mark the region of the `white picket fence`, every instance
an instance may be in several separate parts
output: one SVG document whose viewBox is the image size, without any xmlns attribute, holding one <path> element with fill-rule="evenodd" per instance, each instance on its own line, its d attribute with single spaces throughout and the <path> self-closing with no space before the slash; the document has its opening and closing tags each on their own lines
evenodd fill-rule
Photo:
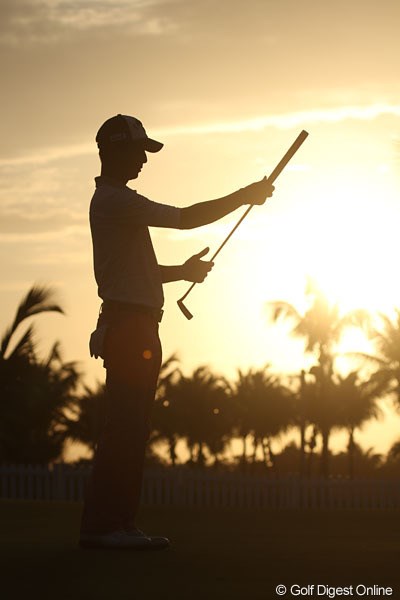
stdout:
<svg viewBox="0 0 400 600">
<path fill-rule="evenodd" d="M 249 475 L 234 473 L 213 473 L 209 471 L 198 471 L 187 468 L 176 467 L 175 469 L 150 469 L 145 472 L 142 496 L 142 503 L 147 506 L 206 507 L 222 508 L 281 509 L 400 509 L 400 481 L 328 479 L 302 479 L 295 477 L 272 478 L 271 476 Z M 56 464 L 51 466 L 0 465 L 0 498 L 15 499 L 74 501 L 83 501 L 85 488 L 90 472 L 90 467 L 65 464 Z"/>
</svg>

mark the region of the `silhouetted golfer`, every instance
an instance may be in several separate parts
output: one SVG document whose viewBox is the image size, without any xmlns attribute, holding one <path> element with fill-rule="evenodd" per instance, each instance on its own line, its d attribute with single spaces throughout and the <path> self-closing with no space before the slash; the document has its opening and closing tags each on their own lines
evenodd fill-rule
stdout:
<svg viewBox="0 0 400 600">
<path fill-rule="evenodd" d="M 178 266 L 162 266 L 158 264 L 148 230 L 148 226 L 190 229 L 214 222 L 245 204 L 263 204 L 274 188 L 266 178 L 222 198 L 181 208 L 153 202 L 126 186 L 128 181 L 137 178 L 147 159 L 146 152 L 159 152 L 163 144 L 148 137 L 140 121 L 135 118 L 119 114 L 109 119 L 101 126 L 96 137 L 102 166 L 90 207 L 90 222 L 93 245 L 95 275 L 102 304 L 96 330 L 91 336 L 90 354 L 103 357 L 106 374 L 107 419 L 96 449 L 92 473 L 86 496 L 81 525 L 80 544 L 85 547 L 150 549 L 162 549 L 169 545 L 168 538 L 147 536 L 137 528 L 135 519 L 140 497 L 145 448 L 150 432 L 150 418 L 161 361 L 161 347 L 158 332 L 164 298 L 162 284 L 180 280 L 201 283 L 213 266 L 212 262 L 201 260 L 208 248 Z"/>
</svg>

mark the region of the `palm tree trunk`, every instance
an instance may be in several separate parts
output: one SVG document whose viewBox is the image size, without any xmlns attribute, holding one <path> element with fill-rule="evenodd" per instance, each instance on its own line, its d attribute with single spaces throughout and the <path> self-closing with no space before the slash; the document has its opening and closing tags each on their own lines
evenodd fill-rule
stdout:
<svg viewBox="0 0 400 600">
<path fill-rule="evenodd" d="M 247 461 L 247 434 L 242 436 L 243 449 L 242 456 L 242 462 L 244 465 Z"/>
<path fill-rule="evenodd" d="M 354 437 L 354 427 L 350 427 L 349 430 L 348 450 L 349 470 L 349 475 L 350 479 L 354 479 L 354 452 L 355 448 Z"/>
<path fill-rule="evenodd" d="M 203 466 L 205 462 L 205 457 L 203 451 L 203 443 L 199 441 L 198 445 L 197 460 L 197 464 Z"/>
<path fill-rule="evenodd" d="M 268 444 L 269 458 L 273 468 L 275 472 L 277 467 L 275 454 L 274 453 L 272 449 L 271 442 L 270 438 L 267 438 Z"/>
<path fill-rule="evenodd" d="M 300 377 L 301 384 L 300 393 L 300 399 L 301 403 L 300 410 L 300 421 L 299 425 L 300 439 L 300 466 L 299 464 L 300 471 L 300 475 L 304 477 L 305 471 L 306 445 L 305 435 L 306 429 L 305 420 L 303 414 L 303 404 L 305 393 L 305 371 L 302 369 Z"/>
<path fill-rule="evenodd" d="M 300 462 L 299 467 L 300 475 L 304 477 L 305 471 L 306 448 L 306 437 L 305 439 L 306 430 L 305 423 L 303 419 L 302 419 L 299 426 L 300 438 Z"/>
<path fill-rule="evenodd" d="M 252 463 L 254 464 L 256 461 L 256 455 L 259 443 L 259 442 L 258 438 L 254 435 L 253 440 L 253 450 Z"/>
<path fill-rule="evenodd" d="M 176 454 L 176 442 L 174 437 L 170 437 L 168 441 L 169 443 L 169 453 L 172 466 L 175 466 L 176 462 L 177 455 Z"/>
<path fill-rule="evenodd" d="M 274 452 L 272 450 L 271 443 L 271 439 L 268 437 L 262 439 L 263 448 L 264 454 L 264 460 L 268 463 L 269 463 L 274 472 L 276 473 L 276 460 Z"/>
<path fill-rule="evenodd" d="M 189 452 L 190 456 L 189 460 L 189 464 L 192 465 L 194 464 L 194 444 L 192 443 L 187 442 Z"/>
<path fill-rule="evenodd" d="M 268 445 L 268 441 L 263 437 L 262 439 L 261 437 L 261 444 L 263 453 L 264 461 L 265 465 L 268 467 L 270 456 Z"/>
<path fill-rule="evenodd" d="M 329 444 L 330 430 L 326 429 L 321 431 L 322 440 L 321 463 L 321 474 L 323 478 L 328 478 L 329 474 Z"/>
<path fill-rule="evenodd" d="M 307 475 L 309 478 L 312 474 L 314 451 L 316 444 L 317 429 L 314 425 L 312 432 L 310 440 L 308 443 L 309 449 L 310 449 L 308 463 Z"/>
</svg>

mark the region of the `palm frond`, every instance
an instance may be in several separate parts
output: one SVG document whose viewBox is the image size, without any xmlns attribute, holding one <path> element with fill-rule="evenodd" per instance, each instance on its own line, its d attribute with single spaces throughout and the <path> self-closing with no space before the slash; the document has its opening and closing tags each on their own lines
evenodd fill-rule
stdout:
<svg viewBox="0 0 400 600">
<path fill-rule="evenodd" d="M 33 340 L 34 326 L 30 325 L 21 338 L 10 354 L 8 355 L 7 360 L 13 359 L 18 356 L 26 356 L 31 357 L 33 354 L 34 345 Z"/>
<path fill-rule="evenodd" d="M 49 368 L 51 364 L 55 361 L 61 363 L 62 363 L 61 346 L 61 345 L 60 341 L 56 341 L 53 345 L 50 351 L 47 359 L 44 363 L 45 367 Z"/>
<path fill-rule="evenodd" d="M 339 324 L 341 329 L 352 326 L 357 327 L 363 330 L 368 333 L 372 332 L 371 331 L 371 315 L 368 310 L 362 309 L 357 309 L 345 314 L 340 320 Z"/>
<path fill-rule="evenodd" d="M 400 441 L 396 441 L 391 447 L 389 451 L 389 457 L 393 459 L 397 459 L 400 455 Z"/>
<path fill-rule="evenodd" d="M 298 322 L 301 318 L 301 316 L 295 307 L 289 303 L 284 301 L 272 301 L 266 303 L 267 308 L 271 311 L 271 319 L 274 323 L 281 319 L 292 319 Z"/>
<path fill-rule="evenodd" d="M 17 328 L 22 321 L 29 317 L 42 312 L 57 312 L 64 314 L 63 310 L 58 304 L 54 303 L 53 298 L 55 293 L 52 287 L 33 285 L 26 295 L 22 300 L 18 306 L 14 320 L 11 326 L 6 331 L 1 341 L 0 352 L 2 357 L 4 356 L 9 346 L 10 341 Z"/>
<path fill-rule="evenodd" d="M 53 297 L 55 294 L 55 290 L 48 286 L 40 286 L 34 285 L 23 299 L 18 307 L 14 323 L 16 325 L 26 318 L 42 312 L 53 311 L 65 314 L 62 308 L 57 304 L 53 303 Z"/>
<path fill-rule="evenodd" d="M 351 351 L 347 352 L 341 353 L 341 355 L 346 357 L 353 358 L 358 358 L 371 363 L 377 365 L 381 367 L 388 367 L 388 362 L 384 359 L 377 356 L 371 355 L 367 353 Z"/>
</svg>

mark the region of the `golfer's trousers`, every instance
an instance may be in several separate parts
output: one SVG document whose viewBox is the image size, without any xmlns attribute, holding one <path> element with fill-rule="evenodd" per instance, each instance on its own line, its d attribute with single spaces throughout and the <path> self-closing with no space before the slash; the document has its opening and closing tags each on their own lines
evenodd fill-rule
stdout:
<svg viewBox="0 0 400 600">
<path fill-rule="evenodd" d="M 104 348 L 104 365 L 106 369 L 106 420 L 96 448 L 91 476 L 86 493 L 81 525 L 81 532 L 109 532 L 135 525 L 135 519 L 140 499 L 146 443 L 149 437 L 151 414 L 161 362 L 161 346 L 158 333 L 158 321 L 151 315 L 139 312 L 130 312 L 107 315 L 101 314 L 99 319 L 111 324 L 106 334 Z"/>
</svg>

